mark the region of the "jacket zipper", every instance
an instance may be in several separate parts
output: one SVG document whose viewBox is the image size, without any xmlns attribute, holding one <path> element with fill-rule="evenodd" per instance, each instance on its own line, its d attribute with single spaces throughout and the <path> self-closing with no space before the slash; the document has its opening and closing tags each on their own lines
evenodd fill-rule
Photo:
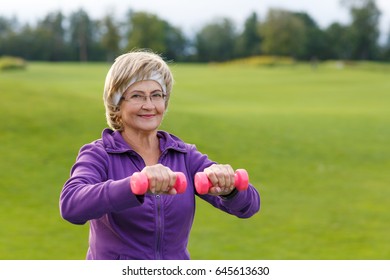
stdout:
<svg viewBox="0 0 390 280">
<path fill-rule="evenodd" d="M 155 256 L 157 260 L 163 259 L 162 258 L 162 238 L 163 232 L 162 219 L 163 221 L 162 212 L 162 199 L 161 195 L 155 195 L 155 199 L 157 208 L 157 223 L 156 236 L 157 234 L 156 241 L 156 247 Z M 163 151 L 158 161 L 160 164 L 163 157 L 166 153 L 166 151 Z M 133 161 L 133 163 L 141 172 L 142 168 L 137 163 Z M 137 154 L 138 158 L 143 162 L 143 159 Z M 143 166 L 146 166 L 144 162 Z"/>
<path fill-rule="evenodd" d="M 162 199 L 161 195 L 156 195 L 155 198 L 156 198 L 157 212 L 157 228 L 156 235 L 157 233 L 156 248 L 156 259 L 158 259 L 158 260 L 162 259 L 162 216 L 161 210 L 162 204 L 161 206 L 162 202 L 161 199 Z"/>
<path fill-rule="evenodd" d="M 155 198 L 156 198 L 157 212 L 157 230 L 156 235 L 157 233 L 156 248 L 156 259 L 158 260 L 162 259 L 162 245 L 163 227 L 163 223 L 162 204 L 162 196 L 160 195 L 156 195 Z M 161 154 L 159 158 L 158 163 L 162 164 L 162 160 L 167 152 L 167 150 L 164 150 Z"/>
<path fill-rule="evenodd" d="M 163 220 L 162 213 L 162 208 L 161 195 L 155 195 L 155 199 L 157 208 L 157 214 L 156 221 L 157 223 L 156 236 L 157 234 L 156 241 L 155 256 L 158 261 L 162 258 L 162 230 L 163 232 L 162 225 L 162 218 Z M 143 167 L 137 164 L 139 163 L 134 161 L 133 160 L 130 155 L 130 160 L 132 160 L 134 165 L 135 165 L 138 170 L 141 171 Z M 137 154 L 136 154 L 141 162 L 143 162 L 143 166 L 146 166 L 142 158 L 142 157 Z"/>
</svg>

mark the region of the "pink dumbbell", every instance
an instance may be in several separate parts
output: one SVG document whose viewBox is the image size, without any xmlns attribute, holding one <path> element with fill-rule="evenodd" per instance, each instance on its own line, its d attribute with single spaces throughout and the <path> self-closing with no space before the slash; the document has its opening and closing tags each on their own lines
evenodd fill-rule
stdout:
<svg viewBox="0 0 390 280">
<path fill-rule="evenodd" d="M 195 176 L 195 180 L 194 180 L 196 191 L 200 194 L 206 194 L 210 191 L 209 190 L 212 185 L 207 176 L 206 173 L 202 172 L 198 172 Z M 246 190 L 248 188 L 249 180 L 248 174 L 246 170 L 244 169 L 237 169 L 234 176 L 235 180 L 234 185 L 238 191 Z"/>
<path fill-rule="evenodd" d="M 138 195 L 142 195 L 146 193 L 149 187 L 149 182 L 147 177 L 144 173 L 136 172 L 131 176 L 130 185 L 131 189 L 134 194 Z M 185 176 L 184 173 L 180 172 L 175 172 L 177 176 L 176 181 L 174 187 L 179 195 L 185 192 L 187 185 L 187 181 Z"/>
</svg>

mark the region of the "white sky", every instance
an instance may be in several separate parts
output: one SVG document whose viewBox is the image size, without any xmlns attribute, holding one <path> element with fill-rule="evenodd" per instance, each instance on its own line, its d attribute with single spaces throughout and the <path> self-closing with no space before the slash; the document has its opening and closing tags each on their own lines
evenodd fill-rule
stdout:
<svg viewBox="0 0 390 280">
<path fill-rule="evenodd" d="M 15 16 L 22 22 L 35 22 L 36 19 L 41 19 L 49 12 L 61 10 L 66 15 L 80 8 L 85 9 L 92 18 L 100 18 L 106 14 L 111 13 L 122 19 L 125 14 L 130 8 L 136 11 L 147 11 L 156 14 L 173 25 L 179 27 L 188 34 L 197 31 L 206 23 L 210 22 L 216 17 L 227 17 L 233 20 L 237 24 L 241 26 L 246 18 L 253 12 L 256 12 L 261 21 L 264 18 L 269 8 L 282 8 L 294 11 L 302 11 L 306 12 L 323 28 L 334 22 L 349 23 L 349 13 L 347 9 L 340 4 L 340 0 L 135 0 L 16 0 L 0 0 L 0 15 L 8 17 Z M 382 12 L 380 27 L 382 33 L 382 37 L 387 36 L 390 32 L 390 0 L 376 0 L 376 4 Z"/>
</svg>

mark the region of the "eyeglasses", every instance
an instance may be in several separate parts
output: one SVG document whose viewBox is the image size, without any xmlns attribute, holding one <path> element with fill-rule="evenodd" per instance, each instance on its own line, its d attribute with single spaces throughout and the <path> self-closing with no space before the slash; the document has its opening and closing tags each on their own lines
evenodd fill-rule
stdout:
<svg viewBox="0 0 390 280">
<path fill-rule="evenodd" d="M 164 102 L 166 98 L 166 94 L 165 94 L 162 92 L 155 92 L 149 95 L 150 96 L 147 95 L 135 93 L 136 94 L 130 94 L 121 98 L 121 100 L 124 100 L 130 103 L 135 105 L 139 105 L 147 103 L 147 99 L 149 98 L 152 103 L 156 105 L 159 105 Z"/>
</svg>

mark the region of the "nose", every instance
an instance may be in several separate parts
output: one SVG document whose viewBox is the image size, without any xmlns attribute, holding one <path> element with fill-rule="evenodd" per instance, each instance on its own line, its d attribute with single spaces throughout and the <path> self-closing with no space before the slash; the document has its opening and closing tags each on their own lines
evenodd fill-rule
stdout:
<svg viewBox="0 0 390 280">
<path fill-rule="evenodd" d="M 146 97 L 142 106 L 142 108 L 154 108 L 155 106 L 155 105 L 152 101 L 150 96 L 146 96 Z"/>
</svg>

